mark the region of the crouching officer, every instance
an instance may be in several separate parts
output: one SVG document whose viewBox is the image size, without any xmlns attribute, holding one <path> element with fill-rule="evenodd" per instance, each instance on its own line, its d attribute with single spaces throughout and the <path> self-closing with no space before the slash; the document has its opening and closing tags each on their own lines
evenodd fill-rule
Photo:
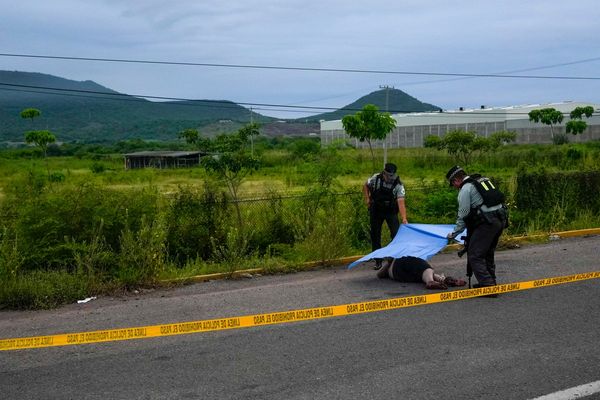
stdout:
<svg viewBox="0 0 600 400">
<path fill-rule="evenodd" d="M 400 222 L 398 218 L 398 212 L 400 212 L 403 225 L 407 223 L 405 203 L 405 190 L 403 185 L 396 173 L 397 169 L 396 165 L 392 163 L 386 163 L 382 172 L 374 175 L 366 181 L 363 187 L 363 191 L 365 202 L 369 210 L 370 220 L 370 233 L 373 252 L 381 247 L 381 235 L 383 223 L 385 220 L 390 231 L 390 236 L 393 240 L 400 227 Z M 382 263 L 382 259 L 376 259 L 376 265 L 375 270 L 381 268 Z"/>
<path fill-rule="evenodd" d="M 479 282 L 474 287 L 496 286 L 495 250 L 503 230 L 508 225 L 508 218 L 504 204 L 505 198 L 504 194 L 496 188 L 490 180 L 480 175 L 468 176 L 460 166 L 454 166 L 446 173 L 446 178 L 451 186 L 459 189 L 458 198 L 458 210 L 456 224 L 453 230 L 447 237 L 454 240 L 466 227 L 468 242 L 468 265 Z"/>
</svg>

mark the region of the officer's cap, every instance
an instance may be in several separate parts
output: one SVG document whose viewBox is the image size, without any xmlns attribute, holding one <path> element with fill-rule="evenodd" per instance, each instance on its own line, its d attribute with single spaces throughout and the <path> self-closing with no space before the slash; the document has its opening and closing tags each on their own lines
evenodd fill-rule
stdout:
<svg viewBox="0 0 600 400">
<path fill-rule="evenodd" d="M 397 169 L 396 165 L 392 163 L 386 163 L 384 167 L 383 173 L 382 173 L 386 180 L 386 181 L 390 182 L 395 181 L 397 177 L 396 173 Z"/>
<path fill-rule="evenodd" d="M 397 167 L 395 164 L 391 163 L 386 163 L 384 167 L 384 169 L 387 173 L 391 174 L 395 174 L 397 171 Z"/>
<path fill-rule="evenodd" d="M 456 165 L 455 165 L 447 172 L 446 177 L 451 187 L 452 185 L 452 181 L 456 175 L 460 172 L 464 172 L 464 171 L 460 166 Z"/>
</svg>

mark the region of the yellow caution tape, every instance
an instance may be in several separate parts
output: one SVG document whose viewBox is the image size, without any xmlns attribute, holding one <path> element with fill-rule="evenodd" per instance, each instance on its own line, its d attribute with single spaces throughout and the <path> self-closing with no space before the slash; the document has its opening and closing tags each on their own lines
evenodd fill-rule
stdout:
<svg viewBox="0 0 600 400">
<path fill-rule="evenodd" d="M 596 271 L 522 282 L 504 284 L 483 288 L 467 289 L 412 296 L 338 305 L 252 315 L 137 327 L 31 337 L 0 339 L 0 350 L 15 350 L 96 343 L 158 337 L 245 328 L 351 315 L 417 306 L 464 299 L 494 294 L 505 293 L 600 278 L 600 271 Z"/>
</svg>

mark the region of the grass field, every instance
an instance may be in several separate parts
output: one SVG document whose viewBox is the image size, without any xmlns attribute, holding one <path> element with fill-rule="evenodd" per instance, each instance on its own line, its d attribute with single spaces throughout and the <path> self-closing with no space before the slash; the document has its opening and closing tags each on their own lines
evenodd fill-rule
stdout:
<svg viewBox="0 0 600 400">
<path fill-rule="evenodd" d="M 369 252 L 368 219 L 361 192 L 365 180 L 383 167 L 383 153 L 377 149 L 375 165 L 368 150 L 345 148 L 319 150 L 313 146 L 309 152 L 300 152 L 289 149 L 256 149 L 262 165 L 247 175 L 239 187 L 238 202 L 233 202 L 223 178 L 202 168 L 124 170 L 122 154 L 88 154 L 76 156 L 54 156 L 44 160 L 32 153 L 9 151 L 0 152 L 0 282 L 0 308 L 40 308 L 51 307 L 91 295 L 156 285 L 159 280 L 259 267 L 269 271 L 293 271 L 308 263 Z M 553 173 L 589 173 L 589 184 L 596 182 L 595 173 L 600 170 L 600 144 L 504 146 L 494 153 L 477 155 L 465 169 L 492 177 L 507 194 L 513 223 L 504 235 L 529 235 L 560 230 L 600 227 L 600 208 L 596 202 L 570 199 L 581 194 L 569 192 L 547 201 L 541 213 L 517 208 L 517 177 L 532 171 L 541 179 Z M 456 193 L 444 180 L 445 172 L 457 162 L 447 153 L 432 149 L 389 149 L 388 161 L 398 164 L 398 173 L 405 186 L 409 222 L 434 223 L 453 223 L 456 211 Z M 391 239 L 384 228 L 384 241 Z"/>
</svg>

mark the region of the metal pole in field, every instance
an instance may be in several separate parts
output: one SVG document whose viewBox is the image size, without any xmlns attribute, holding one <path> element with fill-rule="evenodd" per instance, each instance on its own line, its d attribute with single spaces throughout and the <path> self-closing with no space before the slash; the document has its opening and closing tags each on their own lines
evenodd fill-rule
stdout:
<svg viewBox="0 0 600 400">
<path fill-rule="evenodd" d="M 253 136 L 254 135 L 250 134 L 251 146 L 251 155 L 253 158 Z M 253 118 L 252 107 L 250 107 L 250 123 L 251 127 L 253 123 Z"/>
<path fill-rule="evenodd" d="M 386 90 L 386 98 L 385 111 L 389 113 L 389 89 L 393 89 L 395 87 L 391 87 L 387 85 L 383 85 L 383 86 L 380 85 L 379 87 Z M 387 162 L 387 134 L 383 141 L 384 157 L 383 163 L 385 167 L 385 165 Z"/>
</svg>

